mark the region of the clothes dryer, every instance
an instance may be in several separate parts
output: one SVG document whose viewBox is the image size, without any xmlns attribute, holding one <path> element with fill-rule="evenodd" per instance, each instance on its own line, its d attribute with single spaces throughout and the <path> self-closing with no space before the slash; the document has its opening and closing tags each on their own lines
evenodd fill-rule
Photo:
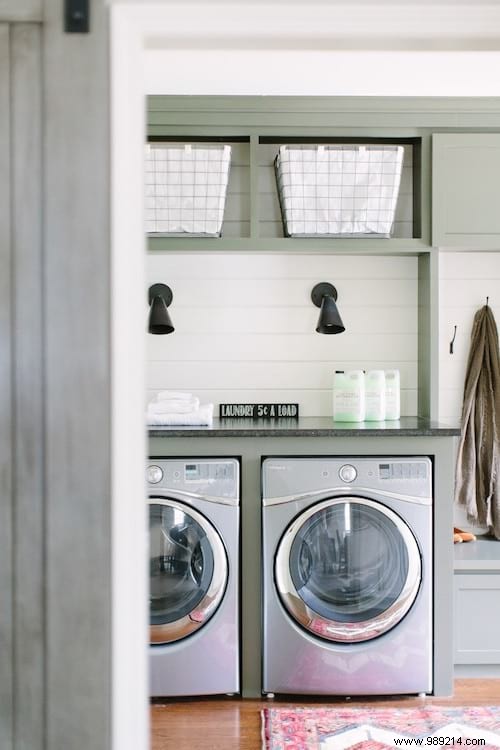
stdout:
<svg viewBox="0 0 500 750">
<path fill-rule="evenodd" d="M 263 693 L 362 695 L 429 693 L 433 692 L 432 655 L 433 632 L 432 617 L 433 564 L 432 557 L 432 463 L 428 457 L 355 457 L 266 458 L 262 464 L 263 496 Z"/>
<path fill-rule="evenodd" d="M 207 459 L 151 458 L 147 470 L 149 498 L 150 576 L 150 695 L 155 696 L 180 696 L 236 693 L 240 691 L 239 641 L 239 461 L 234 458 Z"/>
</svg>

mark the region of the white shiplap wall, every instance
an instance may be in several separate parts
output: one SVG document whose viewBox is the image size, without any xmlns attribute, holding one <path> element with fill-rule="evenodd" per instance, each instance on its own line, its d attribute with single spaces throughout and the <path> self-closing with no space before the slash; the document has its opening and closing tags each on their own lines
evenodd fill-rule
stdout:
<svg viewBox="0 0 500 750">
<path fill-rule="evenodd" d="M 456 423 L 460 421 L 465 373 L 470 344 L 472 325 L 475 312 L 484 305 L 488 295 L 490 305 L 498 322 L 500 318 L 500 252 L 475 252 L 441 252 L 440 257 L 440 359 L 439 417 L 442 421 Z M 449 344 L 456 324 L 457 330 L 453 354 L 449 354 Z"/>
<path fill-rule="evenodd" d="M 440 361 L 439 416 L 442 421 L 455 424 L 460 422 L 465 374 L 470 344 L 470 338 L 475 312 L 485 304 L 487 295 L 498 324 L 500 324 L 500 252 L 481 252 L 474 251 L 457 253 L 445 252 L 440 253 Z M 456 506 L 454 513 L 456 526 L 478 532 L 483 530 L 468 523 L 464 509 Z M 456 324 L 457 328 L 453 354 L 449 354 L 449 344 Z"/>
<path fill-rule="evenodd" d="M 299 402 L 302 416 L 330 416 L 333 373 L 335 369 L 400 368 L 402 383 L 402 414 L 417 414 L 417 259 L 409 257 L 364 257 L 344 255 L 220 254 L 151 253 L 148 258 L 148 283 L 164 282 L 172 287 L 174 298 L 170 311 L 176 330 L 170 336 L 148 336 L 148 399 L 164 388 L 194 392 L 205 402 Z M 331 281 L 339 291 L 338 307 L 346 327 L 346 333 L 333 336 L 320 335 L 314 331 L 319 311 L 310 300 L 311 288 L 319 281 Z"/>
</svg>

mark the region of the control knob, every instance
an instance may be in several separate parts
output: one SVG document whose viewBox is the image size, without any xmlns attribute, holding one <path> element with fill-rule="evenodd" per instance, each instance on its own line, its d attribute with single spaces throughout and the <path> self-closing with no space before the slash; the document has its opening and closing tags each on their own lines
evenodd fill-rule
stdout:
<svg viewBox="0 0 500 750">
<path fill-rule="evenodd" d="M 158 466 L 154 465 L 150 465 L 147 469 L 146 475 L 147 481 L 151 484 L 155 484 L 161 481 L 163 477 L 163 470 Z"/>
<path fill-rule="evenodd" d="M 357 472 L 354 466 L 347 464 L 341 467 L 339 471 L 339 476 L 341 480 L 347 483 L 353 482 L 357 476 Z"/>
</svg>

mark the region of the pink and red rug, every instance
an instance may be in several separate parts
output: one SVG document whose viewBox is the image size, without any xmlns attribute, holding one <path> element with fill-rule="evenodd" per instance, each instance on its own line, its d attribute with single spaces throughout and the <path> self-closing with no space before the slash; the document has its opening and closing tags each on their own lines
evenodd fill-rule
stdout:
<svg viewBox="0 0 500 750">
<path fill-rule="evenodd" d="M 397 708 L 345 708 L 341 707 L 315 708 L 267 708 L 262 711 L 262 728 L 263 750 L 375 750 L 397 747 L 409 750 L 429 749 L 436 746 L 451 750 L 466 750 L 477 747 L 487 750 L 500 747 L 500 706 L 449 708 L 432 705 L 427 707 L 411 709 Z"/>
</svg>

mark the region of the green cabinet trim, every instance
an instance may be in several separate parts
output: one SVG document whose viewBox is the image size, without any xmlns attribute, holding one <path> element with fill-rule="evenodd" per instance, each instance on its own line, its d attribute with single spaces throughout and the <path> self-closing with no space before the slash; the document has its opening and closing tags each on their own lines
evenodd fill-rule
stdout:
<svg viewBox="0 0 500 750">
<path fill-rule="evenodd" d="M 303 252 L 338 253 L 355 251 L 370 254 L 418 255 L 429 250 L 429 213 L 423 192 L 422 167 L 422 152 L 429 161 L 430 136 L 418 137 L 384 137 L 347 135 L 340 137 L 330 129 L 312 136 L 310 129 L 302 129 L 302 135 L 283 135 L 283 129 L 272 135 L 270 129 L 263 126 L 256 132 L 231 134 L 221 129 L 212 132 L 211 136 L 197 134 L 188 126 L 181 132 L 166 126 L 163 136 L 149 136 L 150 142 L 224 142 L 231 145 L 233 153 L 222 233 L 222 237 L 173 236 L 154 234 L 148 235 L 148 247 L 150 251 L 196 252 L 205 250 L 255 252 Z M 273 165 L 280 143 L 375 143 L 380 142 L 403 145 L 406 151 L 400 192 L 395 216 L 393 236 L 389 238 L 370 236 L 356 238 L 338 237 L 285 237 Z M 243 172 L 248 173 L 248 181 L 242 182 Z"/>
<path fill-rule="evenodd" d="M 432 246 L 462 246 L 488 248 L 500 246 L 500 214 L 491 208 L 497 204 L 494 191 L 496 174 L 500 171 L 500 102 L 499 98 L 352 97 L 157 96 L 149 96 L 148 101 L 148 136 L 151 140 L 165 138 L 238 141 L 250 143 L 249 215 L 240 224 L 250 228 L 238 236 L 217 238 L 149 237 L 148 246 L 151 251 L 182 251 L 299 252 L 356 252 L 370 254 L 423 254 Z M 259 207 L 259 147 L 268 142 L 339 140 L 351 140 L 404 142 L 413 144 L 413 229 L 411 238 L 317 238 L 307 239 L 263 236 L 263 220 Z M 457 163 L 448 149 L 481 148 L 488 143 L 492 143 L 493 161 L 486 157 L 477 164 L 473 153 L 464 169 L 476 170 L 476 178 L 465 182 L 466 194 L 456 190 L 457 174 L 450 174 L 450 164 Z M 451 211 L 459 226 L 447 229 L 446 213 Z M 474 188 L 467 189 L 467 182 L 474 182 Z M 484 195 L 491 197 L 484 207 Z M 480 185 L 479 195 L 475 191 L 476 183 Z M 464 201 L 469 210 L 463 211 Z M 431 226 L 431 200 L 433 213 Z"/>
<path fill-rule="evenodd" d="M 360 124 L 366 127 L 366 116 L 372 116 L 387 125 L 407 125 L 417 127 L 440 127 L 445 117 L 449 126 L 469 128 L 471 120 L 482 127 L 497 127 L 500 123 L 500 101 L 498 97 L 386 97 L 340 96 L 336 97 L 318 96 L 305 97 L 293 96 L 160 96 L 148 97 L 148 111 L 159 120 L 164 112 L 174 113 L 178 119 L 195 112 L 206 111 L 226 123 L 225 115 L 229 109 L 235 110 L 247 124 L 252 114 L 280 115 L 285 123 L 291 124 L 289 116 L 297 117 L 303 115 L 309 118 L 309 124 L 314 124 L 310 118 L 313 113 L 315 121 L 322 117 L 331 118 L 332 114 L 338 119 L 348 116 L 350 125 Z M 376 126 L 376 122 L 370 121 L 370 126 Z"/>
<path fill-rule="evenodd" d="M 304 238 L 283 238 L 225 237 L 217 238 L 189 237 L 175 238 L 163 236 L 153 237 L 149 236 L 148 241 L 148 250 L 155 252 L 257 252 L 292 253 L 305 253 L 309 252 L 330 254 L 334 253 L 366 255 L 406 255 L 417 256 L 430 253 L 432 248 L 420 239 L 371 239 L 355 238 L 351 239 L 319 238 L 310 239 Z"/>
</svg>

